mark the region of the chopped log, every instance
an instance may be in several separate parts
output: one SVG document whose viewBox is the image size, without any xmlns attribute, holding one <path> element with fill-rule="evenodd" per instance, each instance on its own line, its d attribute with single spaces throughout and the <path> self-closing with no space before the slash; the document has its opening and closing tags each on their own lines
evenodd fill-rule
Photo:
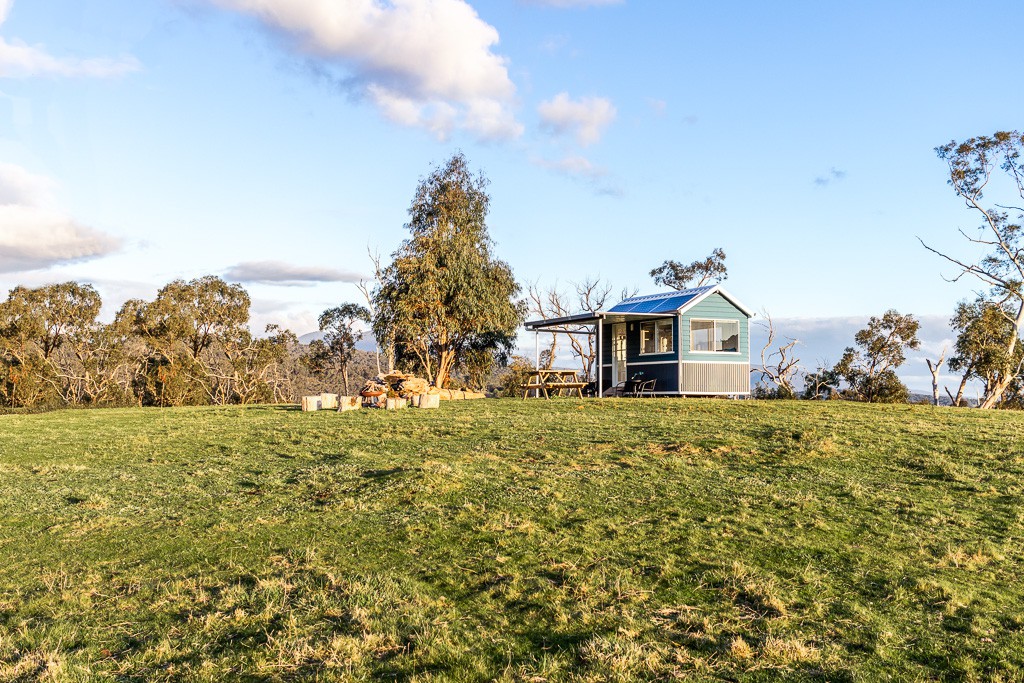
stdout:
<svg viewBox="0 0 1024 683">
<path fill-rule="evenodd" d="M 439 407 L 440 400 L 440 396 L 436 394 L 426 394 L 415 397 L 419 400 L 415 402 L 416 407 L 422 409 L 435 409 Z"/>
<path fill-rule="evenodd" d="M 338 400 L 338 412 L 343 412 L 360 409 L 362 405 L 362 398 L 358 396 L 341 396 Z"/>
</svg>

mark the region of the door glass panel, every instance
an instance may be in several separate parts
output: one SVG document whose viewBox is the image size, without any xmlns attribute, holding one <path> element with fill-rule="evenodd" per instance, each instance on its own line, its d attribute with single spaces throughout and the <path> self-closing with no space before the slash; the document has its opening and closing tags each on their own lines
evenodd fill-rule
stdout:
<svg viewBox="0 0 1024 683">
<path fill-rule="evenodd" d="M 613 327 L 613 385 L 626 379 L 626 356 L 627 352 L 626 335 L 626 328 L 625 324 L 615 324 Z"/>
</svg>

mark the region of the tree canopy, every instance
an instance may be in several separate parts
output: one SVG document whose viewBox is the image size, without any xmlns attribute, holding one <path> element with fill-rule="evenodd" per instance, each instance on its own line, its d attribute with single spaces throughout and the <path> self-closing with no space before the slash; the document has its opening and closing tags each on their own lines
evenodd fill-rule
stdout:
<svg viewBox="0 0 1024 683">
<path fill-rule="evenodd" d="M 961 229 L 963 238 L 986 253 L 979 258 L 957 257 L 941 252 L 922 241 L 923 246 L 955 266 L 958 272 L 951 279 L 956 281 L 968 274 L 988 286 L 992 303 L 1009 324 L 1011 333 L 1002 335 L 1003 352 L 998 355 L 1004 365 L 993 376 L 994 382 L 986 387 L 986 395 L 979 407 L 990 408 L 998 404 L 1016 376 L 1013 365 L 1021 342 L 1020 335 L 1024 320 L 1024 241 L 1022 235 L 1024 211 L 1019 200 L 1024 200 L 1024 170 L 1021 166 L 1021 152 L 1024 147 L 1024 135 L 1017 131 L 1000 131 L 990 136 L 979 136 L 960 142 L 952 141 L 935 149 L 938 157 L 947 163 L 949 176 L 947 182 L 970 210 L 982 220 L 974 238 Z M 1008 197 L 986 204 L 986 194 L 997 168 L 1005 175 L 993 187 L 997 192 L 1008 187 Z"/>
<path fill-rule="evenodd" d="M 411 234 L 394 253 L 392 263 L 383 270 L 374 298 L 374 332 L 380 338 L 394 337 L 398 353 L 414 360 L 420 370 L 437 386 L 444 386 L 469 349 L 479 353 L 482 347 L 498 350 L 511 349 L 525 309 L 516 301 L 520 289 L 508 264 L 494 257 L 485 219 L 489 210 L 488 180 L 481 174 L 473 175 L 463 154 L 456 154 L 419 183 L 409 210 L 410 221 L 405 226 Z"/>
<path fill-rule="evenodd" d="M 650 271 L 650 275 L 656 284 L 669 287 L 676 290 L 682 290 L 692 287 L 700 287 L 710 283 L 718 283 L 728 278 L 727 269 L 725 263 L 726 255 L 721 248 L 715 248 L 709 256 L 702 260 L 698 260 L 686 265 L 673 260 L 667 260 L 660 266 Z"/>
<path fill-rule="evenodd" d="M 881 317 L 871 317 L 867 327 L 857 332 L 855 336 L 855 347 L 848 347 L 840 360 L 833 369 L 832 379 L 843 379 L 848 386 L 847 393 L 850 397 L 868 402 L 879 402 L 890 403 L 907 401 L 909 393 L 894 371 L 905 362 L 905 349 L 919 349 L 920 343 L 917 337 L 919 322 L 911 315 L 889 310 Z"/>
<path fill-rule="evenodd" d="M 349 366 L 356 350 L 356 343 L 362 339 L 363 333 L 354 327 L 359 322 L 369 322 L 372 314 L 366 307 L 351 303 L 345 303 L 340 306 L 325 310 L 319 317 L 319 330 L 325 333 L 323 340 L 315 340 L 310 343 L 308 352 L 305 357 L 310 368 L 320 375 L 328 375 L 334 373 L 341 376 L 343 392 L 346 396 L 349 392 Z"/>
</svg>

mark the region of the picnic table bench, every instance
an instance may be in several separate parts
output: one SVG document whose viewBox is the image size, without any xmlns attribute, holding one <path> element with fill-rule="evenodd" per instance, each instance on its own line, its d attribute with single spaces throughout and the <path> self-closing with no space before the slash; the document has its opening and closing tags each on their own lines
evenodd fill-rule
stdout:
<svg viewBox="0 0 1024 683">
<path fill-rule="evenodd" d="M 578 376 L 578 370 L 538 369 L 531 374 L 527 382 L 522 385 L 524 401 L 528 396 L 530 391 L 543 392 L 545 399 L 550 398 L 550 392 L 557 392 L 559 396 L 564 389 L 571 397 L 573 390 L 583 399 L 582 389 L 587 386 L 587 382 L 580 382 Z"/>
</svg>

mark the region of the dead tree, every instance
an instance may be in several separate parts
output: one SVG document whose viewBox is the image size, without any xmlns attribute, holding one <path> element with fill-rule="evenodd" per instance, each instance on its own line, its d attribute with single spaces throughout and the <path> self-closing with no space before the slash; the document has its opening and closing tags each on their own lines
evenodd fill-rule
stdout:
<svg viewBox="0 0 1024 683">
<path fill-rule="evenodd" d="M 374 274 L 372 282 L 361 279 L 356 285 L 366 301 L 371 315 L 371 320 L 376 320 L 378 316 L 378 311 L 375 305 L 374 293 L 382 282 L 382 266 L 379 252 L 373 252 L 368 245 L 367 252 L 374 268 Z M 375 336 L 376 346 L 376 362 L 378 374 L 382 373 L 380 356 L 383 350 L 387 363 L 388 373 L 394 372 L 395 361 L 396 357 L 395 352 L 394 331 L 389 328 L 390 332 L 383 341 Z"/>
<path fill-rule="evenodd" d="M 799 368 L 799 358 L 795 357 L 794 348 L 800 342 L 796 339 L 787 337 L 788 342 L 773 349 L 776 342 L 776 332 L 773 320 L 767 310 L 762 310 L 765 321 L 759 324 L 768 332 L 767 340 L 760 353 L 761 365 L 759 371 L 761 375 L 761 383 L 765 385 L 769 382 L 775 386 L 775 396 L 781 398 L 791 398 L 795 396 L 793 385 L 794 378 Z"/>
<path fill-rule="evenodd" d="M 531 312 L 543 319 L 550 319 L 567 317 L 577 313 L 586 313 L 595 314 L 607 306 L 612 290 L 612 285 L 598 277 L 571 284 L 574 290 L 574 296 L 559 291 L 556 285 L 544 291 L 537 282 L 529 287 L 528 295 Z M 595 366 L 597 353 L 597 337 L 582 325 L 567 323 L 553 328 L 552 337 L 549 347 L 541 354 L 548 368 L 554 361 L 558 343 L 558 335 L 563 334 L 567 340 L 573 356 L 579 359 L 584 376 L 591 380 L 596 377 Z M 621 294 L 622 300 L 636 295 L 636 290 L 630 291 L 624 289 Z"/>
<path fill-rule="evenodd" d="M 932 389 L 933 405 L 938 406 L 939 404 L 939 386 L 938 382 L 940 369 L 945 360 L 946 348 L 944 347 L 938 360 L 933 364 L 932 359 L 926 359 L 927 365 L 932 376 Z"/>
</svg>

